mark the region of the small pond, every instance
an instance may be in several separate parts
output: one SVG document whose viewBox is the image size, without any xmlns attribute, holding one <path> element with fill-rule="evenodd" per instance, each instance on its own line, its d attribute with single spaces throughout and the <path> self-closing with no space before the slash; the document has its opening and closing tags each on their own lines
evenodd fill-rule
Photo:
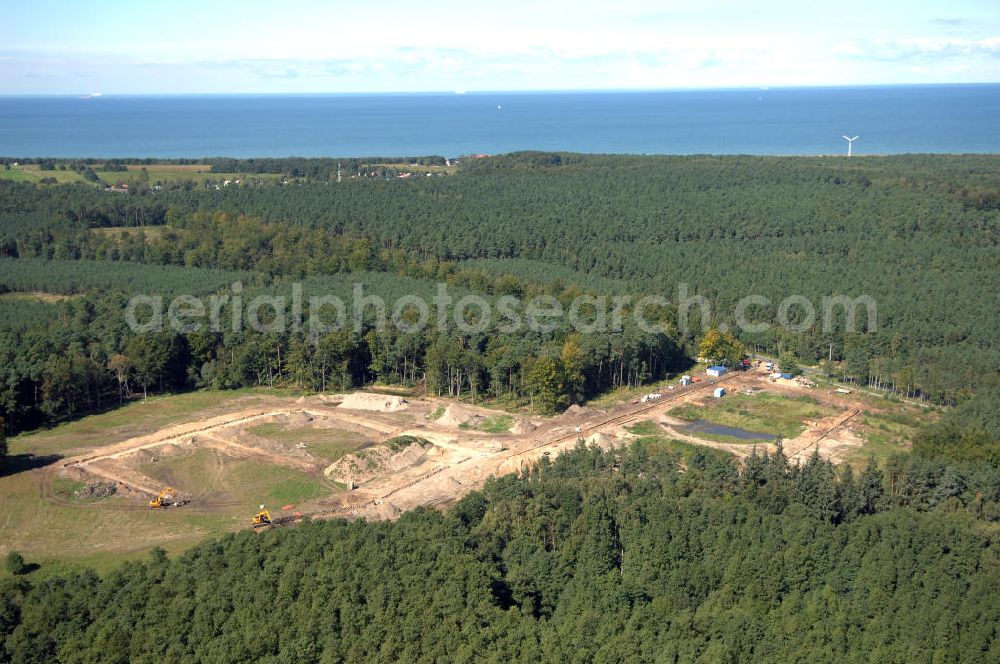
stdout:
<svg viewBox="0 0 1000 664">
<path fill-rule="evenodd" d="M 739 428 L 722 425 L 703 420 L 695 420 L 679 428 L 680 430 L 691 435 L 704 434 L 726 436 L 742 440 L 753 441 L 770 441 L 777 440 L 778 436 L 772 434 L 753 432 Z"/>
</svg>

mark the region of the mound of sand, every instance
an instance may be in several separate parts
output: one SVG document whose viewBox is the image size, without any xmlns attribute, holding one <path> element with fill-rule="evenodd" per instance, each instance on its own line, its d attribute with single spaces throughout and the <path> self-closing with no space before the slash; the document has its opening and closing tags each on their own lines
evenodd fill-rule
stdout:
<svg viewBox="0 0 1000 664">
<path fill-rule="evenodd" d="M 593 409 L 575 404 L 573 404 L 556 419 L 563 420 L 589 416 L 598 414 L 598 411 Z"/>
<path fill-rule="evenodd" d="M 159 457 L 148 449 L 140 449 L 134 453 L 133 458 L 135 463 L 140 464 L 155 462 Z"/>
<path fill-rule="evenodd" d="M 522 435 L 532 432 L 537 427 L 530 419 L 521 417 L 516 417 L 511 425 L 508 429 L 509 434 Z"/>
<path fill-rule="evenodd" d="M 67 467 L 63 467 L 59 469 L 58 474 L 61 477 L 76 481 L 86 481 L 92 478 L 83 468 L 77 466 L 69 466 Z"/>
<path fill-rule="evenodd" d="M 388 501 L 384 501 L 374 507 L 380 518 L 384 520 L 392 520 L 398 517 L 402 511 L 399 507 Z"/>
<path fill-rule="evenodd" d="M 505 443 L 501 440 L 483 440 L 479 441 L 468 441 L 466 444 L 491 453 L 498 453 L 508 449 Z"/>
<path fill-rule="evenodd" d="M 288 414 L 287 421 L 288 424 L 299 426 L 303 426 L 312 422 L 315 419 L 310 415 L 303 411 L 295 411 Z"/>
<path fill-rule="evenodd" d="M 184 448 L 179 445 L 172 443 L 167 443 L 157 448 L 157 453 L 162 457 L 173 456 L 181 453 L 185 451 Z"/>
<path fill-rule="evenodd" d="M 497 476 L 514 473 L 521 474 L 529 469 L 529 463 L 523 459 L 507 459 L 498 466 L 496 473 Z"/>
<path fill-rule="evenodd" d="M 355 393 L 347 395 L 337 407 L 349 409 L 382 412 L 394 412 L 406 409 L 409 404 L 405 399 L 397 396 L 360 393 Z"/>
<path fill-rule="evenodd" d="M 477 416 L 471 413 L 459 404 L 451 404 L 445 410 L 441 417 L 436 420 L 437 423 L 446 426 L 457 427 L 463 424 L 467 424 Z"/>
<path fill-rule="evenodd" d="M 413 443 L 397 453 L 393 453 L 391 449 L 384 445 L 378 445 L 345 456 L 329 466 L 324 471 L 325 475 L 335 481 L 347 484 L 352 481 L 356 486 L 377 477 L 391 473 L 421 462 L 427 457 L 426 451 L 419 443 Z"/>
<path fill-rule="evenodd" d="M 586 444 L 593 445 L 605 449 L 612 447 L 617 443 L 617 440 L 613 437 L 607 434 L 598 432 L 591 435 L 586 438 Z"/>
</svg>

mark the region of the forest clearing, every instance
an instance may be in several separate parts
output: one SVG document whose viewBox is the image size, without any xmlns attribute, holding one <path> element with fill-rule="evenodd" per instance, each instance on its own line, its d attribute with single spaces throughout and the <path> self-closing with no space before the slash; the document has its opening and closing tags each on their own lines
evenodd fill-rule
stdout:
<svg viewBox="0 0 1000 664">
<path fill-rule="evenodd" d="M 446 507 L 481 485 L 488 477 L 524 471 L 544 455 L 553 457 L 583 442 L 603 448 L 619 447 L 642 436 L 712 447 L 742 458 L 753 452 L 776 451 L 775 440 L 742 442 L 687 431 L 677 409 L 694 409 L 707 420 L 746 422 L 759 425 L 759 410 L 800 418 L 804 403 L 815 417 L 798 422 L 798 434 L 781 442 L 791 462 L 804 462 L 816 449 L 822 458 L 861 465 L 867 457 L 865 441 L 879 418 L 879 405 L 825 388 L 807 388 L 794 381 L 774 381 L 761 371 L 747 371 L 682 387 L 674 381 L 658 388 L 663 397 L 641 404 L 623 400 L 605 410 L 576 406 L 553 418 L 509 413 L 432 396 L 409 398 L 364 392 L 299 396 L 273 390 L 235 392 L 178 396 L 138 403 L 75 423 L 14 439 L 11 447 L 24 471 L 0 477 L 0 495 L 8 506 L 1 527 L 3 544 L 41 558 L 89 560 L 91 556 L 131 557 L 155 545 L 178 551 L 209 535 L 249 528 L 249 516 L 263 503 L 280 523 L 307 517 L 390 520 L 415 507 Z M 168 485 L 181 506 L 150 509 L 147 502 Z M 717 400 L 711 396 L 716 386 L 724 386 L 730 395 Z M 724 414 L 726 403 L 737 404 L 736 421 Z"/>
</svg>

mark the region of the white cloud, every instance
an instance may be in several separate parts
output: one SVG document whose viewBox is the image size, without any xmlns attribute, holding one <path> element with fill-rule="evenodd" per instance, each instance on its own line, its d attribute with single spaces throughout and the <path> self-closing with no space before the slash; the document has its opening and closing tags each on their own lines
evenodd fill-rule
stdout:
<svg viewBox="0 0 1000 664">
<path fill-rule="evenodd" d="M 880 40 L 873 40 L 865 42 L 850 41 L 836 44 L 832 50 L 835 55 L 853 58 L 894 61 L 929 61 L 954 58 L 966 58 L 980 56 L 1000 56 L 1000 37 L 992 37 L 975 40 L 952 38 L 904 38 Z"/>
</svg>

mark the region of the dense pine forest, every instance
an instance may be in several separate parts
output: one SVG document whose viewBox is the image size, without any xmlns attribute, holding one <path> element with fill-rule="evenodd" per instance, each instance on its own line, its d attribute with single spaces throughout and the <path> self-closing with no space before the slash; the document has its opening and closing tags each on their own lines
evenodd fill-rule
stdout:
<svg viewBox="0 0 1000 664">
<path fill-rule="evenodd" d="M 814 457 L 802 466 L 789 465 L 782 454 L 751 457 L 741 472 L 729 457 L 700 448 L 675 451 L 664 440 L 644 439 L 616 453 L 583 448 L 540 463 L 522 477 L 504 476 L 465 497 L 447 513 L 418 510 L 389 523 L 316 522 L 263 533 L 246 532 L 203 543 L 174 560 L 155 549 L 148 561 L 127 564 L 102 579 L 88 571 L 50 579 L 16 575 L 0 581 L 0 658 L 13 662 L 341 662 L 791 661 L 994 662 L 1000 657 L 996 532 L 985 521 L 1000 516 L 1000 482 L 996 472 L 902 457 L 882 471 L 872 465 L 856 476 Z"/>
</svg>

